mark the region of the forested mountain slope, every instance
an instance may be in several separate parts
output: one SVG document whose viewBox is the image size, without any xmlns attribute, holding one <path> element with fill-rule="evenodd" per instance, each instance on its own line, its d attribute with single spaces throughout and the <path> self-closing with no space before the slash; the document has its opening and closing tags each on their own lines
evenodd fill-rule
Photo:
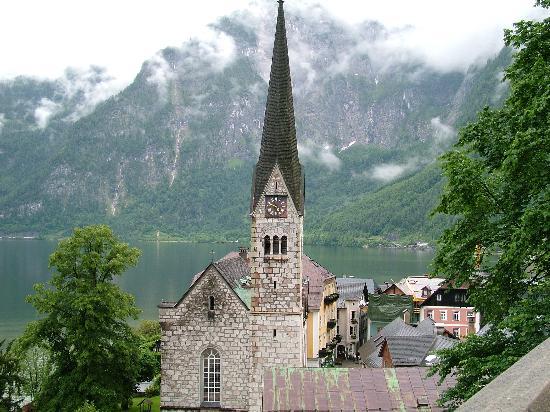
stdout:
<svg viewBox="0 0 550 412">
<path fill-rule="evenodd" d="M 0 82 L 0 234 L 62 235 L 77 225 L 104 222 L 129 236 L 154 237 L 158 233 L 189 239 L 244 239 L 248 234 L 248 213 L 252 167 L 258 156 L 273 36 L 272 17 L 254 17 L 243 12 L 221 19 L 214 27 L 219 43 L 190 40 L 177 49 L 165 49 L 144 63 L 132 84 L 105 101 L 107 78 L 103 70 L 95 68 L 86 73 L 68 71 L 63 79 L 44 81 L 23 78 Z M 356 243 L 371 237 L 432 239 L 441 228 L 441 222 L 426 222 L 426 209 L 433 207 L 441 186 L 438 169 L 432 165 L 437 155 L 454 141 L 456 127 L 471 119 L 484 104 L 498 104 L 506 90 L 498 77 L 511 58 L 506 50 L 485 65 L 463 72 L 438 72 L 418 62 L 401 62 L 385 66 L 363 46 L 385 36 L 385 29 L 374 21 L 350 29 L 325 15 L 322 20 L 290 14 L 287 24 L 300 156 L 306 172 L 306 232 L 311 240 L 337 242 L 349 239 Z M 363 216 L 368 222 L 355 223 L 353 216 Z"/>
</svg>

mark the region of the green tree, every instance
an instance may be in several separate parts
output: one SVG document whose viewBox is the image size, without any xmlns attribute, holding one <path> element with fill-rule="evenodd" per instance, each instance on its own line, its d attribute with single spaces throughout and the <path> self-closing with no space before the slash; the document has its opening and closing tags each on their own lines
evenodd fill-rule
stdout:
<svg viewBox="0 0 550 412">
<path fill-rule="evenodd" d="M 157 344 L 160 340 L 161 336 L 161 329 L 159 321 L 143 320 L 139 324 L 134 330 L 136 335 L 139 340 L 140 355 L 137 363 L 139 364 L 139 381 L 147 381 L 152 379 L 160 373 L 161 362 L 160 353 L 157 348 Z"/>
<path fill-rule="evenodd" d="M 0 342 L 0 411 L 8 411 L 17 410 L 18 405 L 22 402 L 18 396 L 22 386 L 22 380 L 20 374 L 20 360 L 18 354 L 12 348 L 13 341 L 5 345 L 5 339 Z"/>
<path fill-rule="evenodd" d="M 60 242 L 55 252 L 50 256 L 49 265 L 55 272 L 48 284 L 35 284 L 35 294 L 27 298 L 44 317 L 28 326 L 22 340 L 22 346 L 43 345 L 50 351 L 53 370 L 44 383 L 36 399 L 37 408 L 42 411 L 75 411 L 87 402 L 92 403 L 98 410 L 105 411 L 117 410 L 128 401 L 134 388 L 139 370 L 135 363 L 139 350 L 136 337 L 127 323 L 127 318 L 136 318 L 139 312 L 135 305 L 133 296 L 123 291 L 112 281 L 130 267 L 136 265 L 140 254 L 139 250 L 119 241 L 108 226 L 99 225 L 75 229 L 72 237 Z"/>
<path fill-rule="evenodd" d="M 52 370 L 53 366 L 51 360 L 50 352 L 43 347 L 35 346 L 27 347 L 22 350 L 16 345 L 16 350 L 20 352 L 20 375 L 22 379 L 22 389 L 24 394 L 29 396 L 33 401 L 39 393 L 43 385 L 47 380 Z"/>
<path fill-rule="evenodd" d="M 510 96 L 498 110 L 483 109 L 476 122 L 462 129 L 454 149 L 442 156 L 443 169 L 448 181 L 436 212 L 458 216 L 456 223 L 442 234 L 434 261 L 434 271 L 460 284 L 468 282 L 470 286 L 469 302 L 482 312 L 485 320 L 493 325 L 491 330 L 486 336 L 471 336 L 452 349 L 441 351 L 441 363 L 434 368 L 442 377 L 452 373 L 457 375 L 457 385 L 443 395 L 442 401 L 454 407 L 472 395 L 550 335 L 550 283 L 549 279 L 550 255 L 548 244 L 550 237 L 550 18 L 539 21 L 522 21 L 515 24 L 514 29 L 505 31 L 505 43 L 517 49 L 512 62 L 504 75 L 510 86 Z M 539 0 L 536 4 L 545 8 L 550 8 L 550 0 Z"/>
</svg>

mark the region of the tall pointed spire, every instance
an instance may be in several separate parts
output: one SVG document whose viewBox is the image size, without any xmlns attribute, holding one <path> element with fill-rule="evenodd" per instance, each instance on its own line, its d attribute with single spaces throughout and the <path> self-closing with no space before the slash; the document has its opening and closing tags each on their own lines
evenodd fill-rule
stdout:
<svg viewBox="0 0 550 412">
<path fill-rule="evenodd" d="M 296 135 L 291 81 L 283 4 L 283 0 L 278 0 L 279 5 L 269 85 L 259 160 L 255 168 L 252 191 L 252 210 L 254 210 L 264 190 L 274 166 L 278 164 L 293 202 L 299 213 L 303 215 L 304 201 L 304 186 L 301 166 L 299 162 Z"/>
</svg>

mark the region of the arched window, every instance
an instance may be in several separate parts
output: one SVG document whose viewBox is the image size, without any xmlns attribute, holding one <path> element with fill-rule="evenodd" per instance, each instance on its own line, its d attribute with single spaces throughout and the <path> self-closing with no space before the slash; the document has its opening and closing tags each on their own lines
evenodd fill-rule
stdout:
<svg viewBox="0 0 550 412">
<path fill-rule="evenodd" d="M 214 349 L 208 348 L 201 354 L 201 360 L 203 373 L 202 398 L 204 402 L 220 402 L 221 381 L 220 354 Z"/>
<path fill-rule="evenodd" d="M 278 255 L 279 253 L 279 240 L 278 236 L 274 236 L 273 239 L 273 253 L 274 255 Z"/>
<path fill-rule="evenodd" d="M 215 301 L 214 296 L 210 296 L 209 299 L 209 310 L 213 311 L 215 308 Z"/>
<path fill-rule="evenodd" d="M 264 255 L 270 255 L 271 251 L 271 244 L 270 237 L 266 235 L 264 238 Z"/>
<path fill-rule="evenodd" d="M 282 236 L 281 239 L 281 246 L 280 251 L 281 249 L 281 254 L 286 255 L 287 253 L 287 236 Z"/>
</svg>

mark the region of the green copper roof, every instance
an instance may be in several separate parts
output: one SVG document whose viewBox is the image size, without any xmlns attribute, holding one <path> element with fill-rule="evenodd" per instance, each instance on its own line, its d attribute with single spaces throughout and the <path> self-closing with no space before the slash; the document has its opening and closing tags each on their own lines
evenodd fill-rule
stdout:
<svg viewBox="0 0 550 412">
<path fill-rule="evenodd" d="M 299 162 L 296 135 L 291 82 L 283 5 L 283 1 L 279 1 L 277 22 L 272 61 L 261 146 L 259 159 L 254 172 L 252 192 L 252 210 L 256 207 L 275 165 L 278 164 L 290 193 L 289 193 L 299 213 L 303 214 L 304 198 L 304 180 L 301 166 Z"/>
</svg>

